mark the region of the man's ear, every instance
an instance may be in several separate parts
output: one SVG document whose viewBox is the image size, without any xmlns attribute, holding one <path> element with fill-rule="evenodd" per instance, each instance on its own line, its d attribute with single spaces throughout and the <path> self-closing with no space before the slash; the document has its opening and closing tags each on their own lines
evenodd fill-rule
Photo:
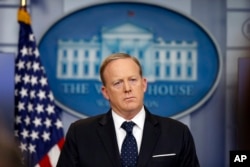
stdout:
<svg viewBox="0 0 250 167">
<path fill-rule="evenodd" d="M 103 95 L 105 99 L 109 100 L 109 96 L 107 90 L 105 86 L 102 86 L 101 90 Z"/>
<path fill-rule="evenodd" d="M 147 79 L 145 78 L 143 78 L 143 87 L 145 93 L 147 89 Z"/>
</svg>

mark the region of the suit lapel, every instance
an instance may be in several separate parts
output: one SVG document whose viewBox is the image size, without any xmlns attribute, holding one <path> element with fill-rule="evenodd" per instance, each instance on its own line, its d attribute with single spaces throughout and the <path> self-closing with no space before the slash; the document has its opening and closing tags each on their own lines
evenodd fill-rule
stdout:
<svg viewBox="0 0 250 167">
<path fill-rule="evenodd" d="M 146 165 L 151 158 L 152 157 L 152 153 L 158 140 L 160 132 L 159 126 L 156 125 L 158 125 L 158 121 L 146 110 L 146 118 L 144 126 L 144 130 L 142 140 L 138 161 L 138 167 L 141 166 L 146 166 Z"/>
<path fill-rule="evenodd" d="M 114 167 L 121 167 L 119 152 L 115 131 L 114 125 L 112 117 L 110 110 L 99 122 L 100 126 L 97 131 L 102 141 L 106 151 L 109 156 L 110 160 L 113 164 Z"/>
</svg>

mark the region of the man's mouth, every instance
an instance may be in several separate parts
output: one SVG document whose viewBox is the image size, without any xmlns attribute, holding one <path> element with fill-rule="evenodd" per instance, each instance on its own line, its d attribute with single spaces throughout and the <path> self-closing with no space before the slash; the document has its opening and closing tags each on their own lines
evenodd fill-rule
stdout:
<svg viewBox="0 0 250 167">
<path fill-rule="evenodd" d="M 126 101 L 135 99 L 135 97 L 126 97 L 125 100 Z"/>
</svg>

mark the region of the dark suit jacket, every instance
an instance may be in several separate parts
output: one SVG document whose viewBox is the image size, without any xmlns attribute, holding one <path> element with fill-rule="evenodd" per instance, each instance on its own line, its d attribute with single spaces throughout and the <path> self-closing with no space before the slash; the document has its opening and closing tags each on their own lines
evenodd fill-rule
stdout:
<svg viewBox="0 0 250 167">
<path fill-rule="evenodd" d="M 64 145 L 58 161 L 57 167 L 121 167 L 120 157 L 116 137 L 114 125 L 111 112 L 111 109 L 108 113 L 101 115 L 84 119 L 77 121 L 71 125 L 68 131 Z M 153 115 L 146 109 L 146 117 L 142 141 L 138 161 L 138 167 L 198 167 L 199 165 L 192 136 L 187 126 L 179 122 L 174 120 Z M 155 155 L 162 155 L 158 157 L 152 157 Z"/>
</svg>

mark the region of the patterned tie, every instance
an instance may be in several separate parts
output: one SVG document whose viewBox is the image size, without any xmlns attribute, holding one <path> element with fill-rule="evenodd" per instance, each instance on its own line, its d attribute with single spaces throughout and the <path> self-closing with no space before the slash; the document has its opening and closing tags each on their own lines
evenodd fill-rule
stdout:
<svg viewBox="0 0 250 167">
<path fill-rule="evenodd" d="M 137 145 L 136 140 L 132 133 L 133 126 L 136 124 L 133 122 L 127 122 L 125 121 L 122 125 L 121 127 L 127 132 L 126 136 L 123 142 L 121 150 L 121 154 L 122 166 L 125 167 L 136 167 L 138 155 Z"/>
</svg>

